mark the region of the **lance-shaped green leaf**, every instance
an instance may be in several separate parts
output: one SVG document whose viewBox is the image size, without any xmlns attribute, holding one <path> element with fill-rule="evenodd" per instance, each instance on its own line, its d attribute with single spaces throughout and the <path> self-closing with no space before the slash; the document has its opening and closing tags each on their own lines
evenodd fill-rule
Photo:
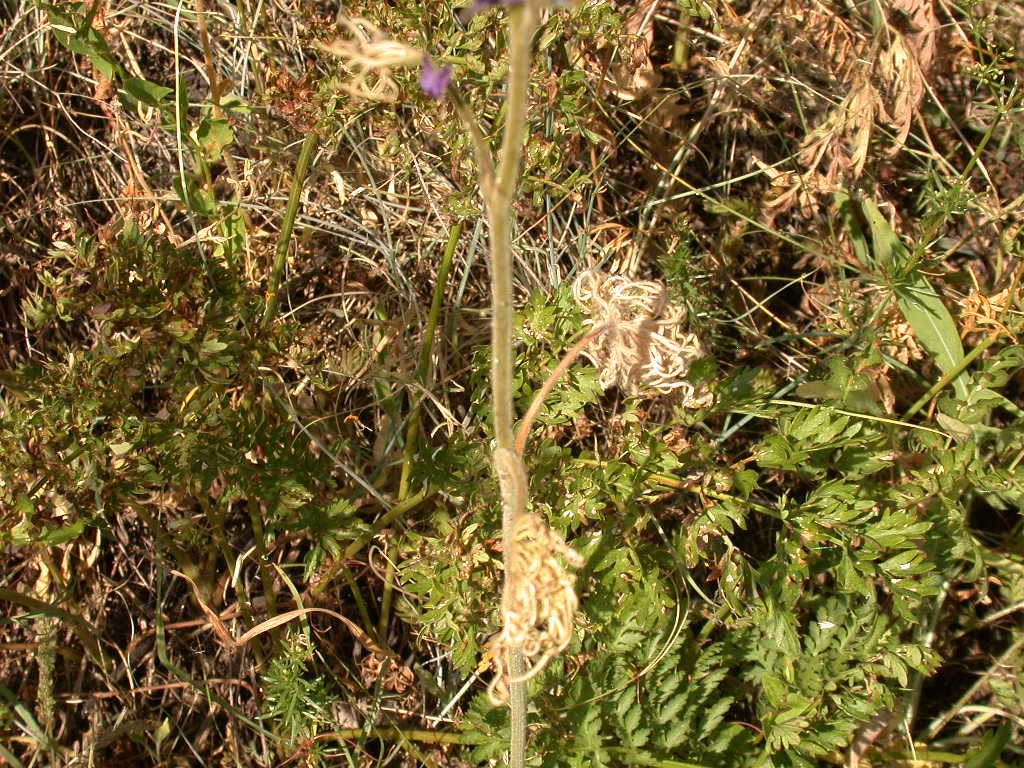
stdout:
<svg viewBox="0 0 1024 768">
<path fill-rule="evenodd" d="M 964 360 L 964 352 L 954 319 L 925 275 L 916 268 L 909 251 L 889 225 L 873 201 L 864 198 L 861 203 L 862 211 L 871 231 L 873 249 L 876 263 L 891 275 L 898 276 L 893 287 L 898 308 L 912 329 L 921 346 L 929 353 L 940 370 L 945 373 L 955 370 Z M 968 395 L 968 384 L 966 375 L 959 375 L 952 382 L 958 398 L 965 400 Z"/>
</svg>

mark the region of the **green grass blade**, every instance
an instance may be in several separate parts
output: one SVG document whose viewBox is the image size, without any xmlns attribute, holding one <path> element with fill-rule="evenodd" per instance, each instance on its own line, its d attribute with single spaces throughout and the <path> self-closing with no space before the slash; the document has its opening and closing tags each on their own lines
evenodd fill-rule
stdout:
<svg viewBox="0 0 1024 768">
<path fill-rule="evenodd" d="M 977 750 L 971 753 L 964 762 L 964 768 L 989 768 L 995 765 L 1003 749 L 1011 737 L 1011 729 L 1009 725 L 1004 723 L 996 731 L 985 734 L 982 743 Z"/>
</svg>

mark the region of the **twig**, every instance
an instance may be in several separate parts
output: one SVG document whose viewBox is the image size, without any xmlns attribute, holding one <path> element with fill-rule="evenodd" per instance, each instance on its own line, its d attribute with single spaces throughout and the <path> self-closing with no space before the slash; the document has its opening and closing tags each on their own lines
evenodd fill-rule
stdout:
<svg viewBox="0 0 1024 768">
<path fill-rule="evenodd" d="M 535 394 L 518 430 L 515 446 L 515 450 L 521 457 L 524 452 L 530 429 L 543 404 L 561 377 L 589 344 L 608 328 L 606 324 L 594 328 L 569 349 L 541 387 Z"/>
</svg>

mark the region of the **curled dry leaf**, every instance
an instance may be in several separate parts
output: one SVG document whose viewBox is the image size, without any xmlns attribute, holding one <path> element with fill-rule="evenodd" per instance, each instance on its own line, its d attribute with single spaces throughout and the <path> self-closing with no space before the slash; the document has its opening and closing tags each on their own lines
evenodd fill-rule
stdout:
<svg viewBox="0 0 1024 768">
<path fill-rule="evenodd" d="M 903 148 L 926 91 L 927 81 L 937 64 L 937 36 L 939 27 L 933 0 L 891 0 L 888 21 L 879 50 L 866 49 L 863 43 L 852 46 L 847 43 L 849 35 L 826 33 L 820 25 L 845 31 L 846 23 L 825 9 L 813 11 L 808 23 L 819 32 L 826 48 L 841 44 L 843 66 L 836 70 L 848 83 L 845 97 L 830 109 L 816 128 L 802 140 L 797 156 L 803 171 L 772 179 L 772 190 L 765 204 L 771 217 L 798 205 L 802 213 L 809 211 L 814 198 L 828 194 L 857 180 L 864 171 L 875 125 L 880 122 L 890 126 L 895 138 L 884 154 L 891 157 Z"/>
</svg>

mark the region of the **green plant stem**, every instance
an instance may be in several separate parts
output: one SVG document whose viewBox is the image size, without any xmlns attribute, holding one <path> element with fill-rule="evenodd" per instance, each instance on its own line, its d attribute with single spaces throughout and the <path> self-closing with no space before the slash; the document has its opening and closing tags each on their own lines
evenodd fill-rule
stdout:
<svg viewBox="0 0 1024 768">
<path fill-rule="evenodd" d="M 205 0 L 195 0 L 195 8 L 197 24 L 207 77 L 210 86 L 211 98 L 211 111 L 213 116 L 218 119 L 223 117 L 223 111 L 221 107 L 221 100 L 224 90 L 224 83 L 219 76 L 213 60 L 213 53 L 206 21 L 207 10 Z M 233 183 L 235 201 L 238 202 L 240 186 L 236 167 L 233 156 L 225 150 L 221 156 L 228 174 Z"/>
<path fill-rule="evenodd" d="M 453 87 L 450 98 L 453 106 L 469 135 L 477 164 L 479 173 L 479 184 L 485 200 L 489 200 L 492 193 L 495 176 L 494 164 L 490 149 L 480 129 L 475 116 L 469 108 L 460 94 Z"/>
<path fill-rule="evenodd" d="M 275 257 L 268 286 L 264 313 L 261 324 L 261 331 L 266 331 L 276 316 L 279 304 L 279 292 L 285 264 L 303 187 L 317 142 L 318 135 L 314 130 L 307 135 L 302 144 L 293 177 L 286 209 L 277 242 Z"/>
<path fill-rule="evenodd" d="M 425 387 L 434 338 L 440 314 L 440 310 L 456 246 L 463 230 L 460 222 L 452 227 L 441 262 L 434 289 L 418 363 L 416 377 L 419 384 Z M 408 487 L 415 445 L 418 437 L 421 407 L 418 403 L 411 412 L 406 430 L 402 469 L 397 500 L 402 501 L 408 496 Z"/>
<path fill-rule="evenodd" d="M 998 331 L 994 331 L 984 339 L 961 359 L 957 365 L 942 376 L 903 414 L 902 418 L 905 422 L 915 415 L 952 381 L 956 378 L 979 356 L 998 339 L 999 335 Z"/>
<path fill-rule="evenodd" d="M 341 729 L 325 735 L 329 735 L 341 740 L 353 740 L 367 737 L 387 741 L 406 740 L 434 744 L 455 744 L 474 745 L 485 743 L 488 739 L 488 735 L 477 732 L 469 732 L 465 733 L 397 728 L 398 727 L 375 727 L 367 731 L 361 728 Z"/>
<path fill-rule="evenodd" d="M 363 628 L 371 636 L 373 632 L 373 626 L 366 603 L 352 573 L 348 566 L 342 563 L 341 568 L 341 572 L 345 581 L 349 588 L 358 609 Z"/>
<path fill-rule="evenodd" d="M 611 755 L 621 756 L 627 764 L 643 766 L 649 766 L 653 768 L 711 768 L 705 764 L 667 759 L 658 759 L 642 753 L 638 750 L 622 747 L 609 747 L 607 752 Z"/>
<path fill-rule="evenodd" d="M 521 159 L 526 130 L 528 90 L 532 59 L 532 38 L 537 26 L 538 0 L 528 0 L 523 4 L 509 7 L 509 63 L 504 134 L 493 187 L 484 189 L 490 232 L 492 305 L 491 376 L 495 438 L 495 469 L 501 490 L 503 513 L 503 556 L 505 568 L 506 592 L 510 581 L 509 567 L 517 522 L 525 507 L 526 475 L 518 456 L 514 453 L 513 306 L 512 207 L 520 174 Z M 509 684 L 510 730 L 510 752 L 509 765 L 513 768 L 523 768 L 525 760 L 526 718 L 526 684 L 520 681 Z M 522 677 L 525 670 L 521 648 L 509 648 L 509 675 L 514 682 Z M 510 461 L 518 462 L 518 467 L 509 466 Z"/>
<path fill-rule="evenodd" d="M 456 224 L 451 230 L 442 259 L 434 289 L 416 372 L 416 380 L 425 390 L 427 376 L 440 310 L 455 249 L 462 230 L 462 224 Z M 421 407 L 418 402 L 410 413 L 406 430 L 398 497 L 399 503 L 408 496 L 413 456 L 418 436 Z M 394 574 L 394 562 L 389 559 L 386 569 L 378 625 L 378 636 L 382 644 L 386 641 L 392 598 L 392 581 Z"/>
<path fill-rule="evenodd" d="M 433 491 L 425 490 L 396 504 L 373 523 L 369 530 L 349 544 L 335 564 L 315 585 L 307 590 L 306 594 L 308 598 L 316 599 L 332 582 L 334 577 L 343 564 L 360 552 L 378 532 L 403 515 L 423 502 Z"/>
<path fill-rule="evenodd" d="M 268 552 L 266 547 L 265 532 L 262 515 L 262 505 L 251 500 L 248 505 L 250 522 L 255 543 L 256 562 L 264 595 L 267 615 L 272 618 L 277 615 L 276 596 L 274 589 L 274 580 L 268 564 Z M 278 631 L 272 630 L 271 637 L 276 641 L 279 636 Z"/>
<path fill-rule="evenodd" d="M 523 144 L 526 131 L 526 114 L 532 38 L 536 22 L 536 9 L 533 1 L 509 8 L 509 69 L 506 106 L 506 122 L 495 182 L 488 200 L 487 211 L 491 234 L 492 350 L 491 380 L 493 393 L 495 439 L 498 448 L 511 450 L 513 446 L 513 307 L 512 206 L 517 188 Z"/>
<path fill-rule="evenodd" d="M 387 563 L 383 580 L 383 584 L 378 622 L 376 632 L 378 639 L 382 646 L 387 646 L 387 631 L 389 622 L 393 590 L 391 585 L 394 579 L 395 571 L 392 558 L 387 558 Z"/>
</svg>

